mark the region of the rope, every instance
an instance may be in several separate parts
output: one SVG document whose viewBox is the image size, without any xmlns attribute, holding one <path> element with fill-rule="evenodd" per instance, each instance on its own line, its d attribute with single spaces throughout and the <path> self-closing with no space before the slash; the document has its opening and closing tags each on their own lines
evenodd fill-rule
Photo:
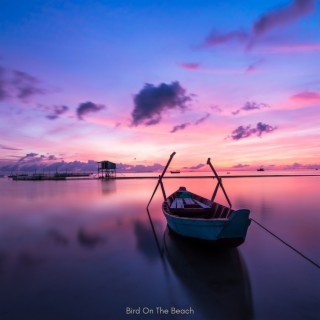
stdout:
<svg viewBox="0 0 320 320">
<path fill-rule="evenodd" d="M 316 266 L 316 267 L 320 269 L 320 265 L 311 259 L 309 258 L 301 252 L 289 244 L 279 237 L 262 225 L 254 219 L 252 218 L 249 219 L 254 222 L 263 229 L 269 233 L 281 242 L 290 248 L 301 256 L 312 264 Z"/>
</svg>

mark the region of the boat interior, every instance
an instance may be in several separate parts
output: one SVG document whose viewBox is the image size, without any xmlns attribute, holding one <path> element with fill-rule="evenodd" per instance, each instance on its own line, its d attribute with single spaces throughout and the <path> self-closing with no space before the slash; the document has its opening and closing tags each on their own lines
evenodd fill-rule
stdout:
<svg viewBox="0 0 320 320">
<path fill-rule="evenodd" d="M 228 219 L 233 210 L 225 206 L 215 202 L 212 202 L 208 199 L 199 196 L 186 190 L 184 187 L 180 187 L 178 191 L 169 196 L 164 203 L 164 208 L 167 213 L 178 216 L 183 217 L 195 218 L 208 219 Z"/>
</svg>

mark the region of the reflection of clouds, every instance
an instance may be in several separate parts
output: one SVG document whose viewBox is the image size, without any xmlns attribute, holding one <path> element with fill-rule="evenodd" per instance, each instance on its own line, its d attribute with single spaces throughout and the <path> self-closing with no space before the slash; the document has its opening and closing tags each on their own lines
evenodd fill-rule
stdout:
<svg viewBox="0 0 320 320">
<path fill-rule="evenodd" d="M 151 261 L 153 261 L 158 258 L 159 258 L 159 253 L 156 247 L 156 245 L 154 235 L 152 231 L 151 226 L 149 221 L 142 221 L 138 220 L 134 222 L 134 233 L 136 237 L 137 243 L 137 249 L 145 256 Z M 154 223 L 155 228 L 160 225 L 160 221 L 156 220 L 153 220 L 153 225 Z"/>
<path fill-rule="evenodd" d="M 80 244 L 81 245 L 88 248 L 93 248 L 100 244 L 105 242 L 105 239 L 98 234 L 93 232 L 89 232 L 81 228 L 82 229 L 79 229 L 77 236 L 77 238 Z"/>
<path fill-rule="evenodd" d="M 26 267 L 32 267 L 36 266 L 40 264 L 44 261 L 43 259 L 32 252 L 28 250 L 24 250 L 20 252 L 17 258 L 19 263 L 23 266 Z"/>
<path fill-rule="evenodd" d="M 54 229 L 50 229 L 49 231 L 48 229 L 48 237 L 53 240 L 54 243 L 58 245 L 62 245 L 64 246 L 68 245 L 69 241 L 69 239 L 62 233 L 58 230 Z"/>
</svg>

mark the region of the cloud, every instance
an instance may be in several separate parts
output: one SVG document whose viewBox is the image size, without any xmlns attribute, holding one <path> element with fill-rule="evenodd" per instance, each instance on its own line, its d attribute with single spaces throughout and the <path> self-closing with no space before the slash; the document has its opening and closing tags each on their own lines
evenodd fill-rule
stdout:
<svg viewBox="0 0 320 320">
<path fill-rule="evenodd" d="M 240 126 L 232 132 L 231 136 L 228 136 L 233 140 L 238 140 L 249 137 L 254 135 L 255 136 L 262 137 L 260 136 L 264 133 L 270 133 L 277 129 L 278 128 L 273 126 L 259 122 L 253 129 L 251 125 L 245 126 L 247 127 L 241 126 Z"/>
<path fill-rule="evenodd" d="M 196 120 L 194 124 L 197 125 L 198 125 L 203 122 L 210 117 L 210 113 L 207 113 L 206 115 L 201 118 L 197 120 Z"/>
<path fill-rule="evenodd" d="M 8 94 L 6 90 L 6 83 L 5 74 L 5 70 L 4 68 L 0 66 L 0 101 L 5 100 L 8 96 Z"/>
<path fill-rule="evenodd" d="M 184 130 L 187 127 L 191 125 L 191 123 L 189 122 L 185 122 L 187 123 L 182 123 L 184 124 L 174 126 L 170 132 L 173 133 L 180 130 Z M 200 124 L 210 117 L 210 115 L 208 112 L 206 115 L 199 119 L 194 122 L 193 125 L 198 125 Z"/>
<path fill-rule="evenodd" d="M 106 108 L 104 105 L 100 104 L 96 104 L 92 102 L 88 101 L 89 102 L 81 103 L 79 106 L 76 111 L 77 115 L 80 120 L 83 120 L 83 116 L 88 113 L 95 112 L 97 112 L 101 110 Z"/>
<path fill-rule="evenodd" d="M 13 78 L 11 81 L 11 83 L 15 91 L 16 91 L 15 94 L 17 98 L 24 102 L 27 102 L 29 98 L 35 95 L 40 94 L 44 94 L 47 92 L 40 86 L 40 82 L 38 79 L 31 75 L 25 72 L 14 70 L 13 73 Z"/>
<path fill-rule="evenodd" d="M 196 70 L 200 68 L 200 64 L 198 63 L 182 63 L 178 65 L 180 66 L 180 67 L 184 69 L 191 70 Z"/>
<path fill-rule="evenodd" d="M 63 105 L 59 106 L 52 106 L 51 110 L 51 114 L 47 115 L 46 117 L 51 120 L 55 120 L 56 119 L 62 114 L 68 111 L 69 108 L 67 106 Z"/>
<path fill-rule="evenodd" d="M 41 86 L 41 81 L 32 75 L 28 73 L 22 71 L 16 70 L 8 70 L 0 65 L 0 101 L 3 101 L 9 98 L 15 98 L 25 103 L 29 101 L 29 99 L 35 95 L 44 94 L 48 91 Z"/>
<path fill-rule="evenodd" d="M 253 101 L 251 102 L 246 102 L 244 106 L 239 109 L 236 110 L 232 112 L 233 115 L 237 115 L 238 114 L 242 111 L 249 111 L 256 110 L 260 110 L 264 108 L 269 108 L 270 106 L 264 103 L 257 103 Z"/>
<path fill-rule="evenodd" d="M 134 100 L 134 108 L 132 112 L 132 125 L 137 126 L 143 123 L 146 125 L 155 125 L 161 121 L 161 117 L 163 112 L 169 109 L 178 109 L 183 110 L 187 108 L 187 102 L 191 101 L 192 99 L 190 95 L 186 95 L 185 89 L 180 86 L 179 82 L 176 81 L 169 84 L 162 83 L 157 87 L 151 84 L 145 84 L 145 85 L 138 94 L 135 95 Z"/>
<path fill-rule="evenodd" d="M 22 162 L 23 161 L 28 160 L 28 161 L 36 159 L 36 156 L 39 154 L 35 153 L 31 152 L 33 153 L 29 153 L 19 159 L 18 162 Z"/>
<path fill-rule="evenodd" d="M 316 92 L 304 91 L 302 92 L 301 92 L 292 96 L 291 99 L 294 100 L 302 100 L 306 101 L 313 100 L 320 100 L 320 93 Z"/>
<path fill-rule="evenodd" d="M 201 168 L 207 165 L 205 164 L 199 164 L 194 166 L 188 167 L 184 167 L 184 169 L 192 170 L 196 170 Z"/>
<path fill-rule="evenodd" d="M 315 7 L 316 1 L 314 0 L 294 0 L 292 3 L 284 7 L 273 10 L 264 14 L 254 23 L 253 27 L 253 31 L 255 35 L 259 35 L 267 33 L 270 30 L 280 26 L 288 24 L 302 17 L 315 11 Z"/>
<path fill-rule="evenodd" d="M 246 42 L 249 38 L 249 34 L 243 31 L 232 31 L 227 33 L 221 34 L 217 34 L 216 32 L 212 32 L 205 40 L 205 46 L 208 47 L 216 46 L 230 42 Z"/>
<path fill-rule="evenodd" d="M 169 132 L 173 133 L 180 130 L 184 130 L 186 127 L 190 125 L 190 123 L 188 122 L 186 123 L 182 123 L 184 124 L 174 126 L 172 130 Z"/>
<path fill-rule="evenodd" d="M 210 106 L 210 109 L 214 112 L 221 113 L 222 111 L 222 110 L 219 106 L 215 105 L 214 106 Z"/>
<path fill-rule="evenodd" d="M 24 172 L 28 173 L 41 172 L 55 173 L 56 171 L 61 172 L 74 172 L 72 173 L 81 172 L 92 172 L 96 173 L 98 168 L 97 161 L 93 160 L 89 160 L 86 162 L 82 162 L 77 160 L 69 162 L 65 162 L 62 158 L 54 155 L 40 155 L 36 153 L 31 152 L 22 157 L 15 162 L 0 166 L 0 172 L 8 173 L 15 172 Z M 162 171 L 164 167 L 163 165 L 156 163 L 152 165 L 133 165 L 120 163 L 116 163 L 117 171 L 120 172 L 149 172 Z"/>
<path fill-rule="evenodd" d="M 238 164 L 236 165 L 235 165 L 231 168 L 242 168 L 249 167 L 249 165 L 247 164 Z"/>
<path fill-rule="evenodd" d="M 164 167 L 163 165 L 156 163 L 152 165 L 131 165 L 125 164 L 119 163 L 121 164 L 117 164 L 117 170 L 121 172 L 147 172 L 162 171 Z"/>
<path fill-rule="evenodd" d="M 15 148 L 0 144 L 0 149 L 9 150 L 24 150 L 22 149 Z"/>
<path fill-rule="evenodd" d="M 96 246 L 105 242 L 105 239 L 97 233 L 91 232 L 89 232 L 82 228 L 81 228 L 78 230 L 77 237 L 79 244 L 85 247 L 91 248 L 96 247 Z"/>
<path fill-rule="evenodd" d="M 248 48 L 252 47 L 256 38 L 263 35 L 276 28 L 287 25 L 303 17 L 316 11 L 316 0 L 293 0 L 291 4 L 268 12 L 264 14 L 255 21 L 252 26 L 252 31 L 248 32 L 241 30 L 236 30 L 224 33 L 213 32 L 204 40 L 204 47 L 211 47 L 233 42 L 245 43 Z M 251 67 L 248 71 L 252 71 Z"/>
<path fill-rule="evenodd" d="M 284 169 L 320 169 L 320 163 L 312 164 L 303 164 L 295 162 L 296 163 L 294 163 L 290 165 L 286 165 L 285 164 Z"/>
<path fill-rule="evenodd" d="M 256 71 L 258 67 L 258 65 L 259 65 L 264 62 L 264 59 L 260 59 L 255 62 L 249 65 L 245 71 L 247 73 L 252 73 Z"/>
</svg>

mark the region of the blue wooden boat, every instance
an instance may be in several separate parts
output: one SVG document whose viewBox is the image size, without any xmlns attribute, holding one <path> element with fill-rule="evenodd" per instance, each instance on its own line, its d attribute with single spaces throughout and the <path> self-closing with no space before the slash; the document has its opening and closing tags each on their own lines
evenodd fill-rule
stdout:
<svg viewBox="0 0 320 320">
<path fill-rule="evenodd" d="M 249 213 L 251 212 L 247 209 L 234 210 L 221 204 L 202 197 L 189 191 L 185 187 L 181 187 L 166 199 L 162 205 L 162 209 L 167 221 L 170 230 L 182 236 L 209 241 L 218 246 L 229 247 L 235 247 L 243 243 L 245 239 L 248 227 L 250 224 Z"/>
<path fill-rule="evenodd" d="M 185 187 L 181 187 L 167 198 L 163 184 L 162 179 L 175 153 L 172 154 L 159 179 L 157 185 L 149 202 L 148 207 L 159 185 L 161 186 L 164 199 L 162 206 L 162 210 L 167 221 L 170 230 L 181 236 L 210 242 L 214 245 L 220 247 L 234 247 L 238 246 L 244 242 L 246 237 L 247 231 L 251 221 L 249 218 L 250 211 L 247 209 L 242 209 L 234 210 L 221 180 L 208 157 L 207 163 L 212 170 L 217 181 L 211 200 L 207 199 L 187 190 Z M 229 206 L 225 206 L 215 201 L 215 198 L 220 186 L 225 196 Z"/>
</svg>

